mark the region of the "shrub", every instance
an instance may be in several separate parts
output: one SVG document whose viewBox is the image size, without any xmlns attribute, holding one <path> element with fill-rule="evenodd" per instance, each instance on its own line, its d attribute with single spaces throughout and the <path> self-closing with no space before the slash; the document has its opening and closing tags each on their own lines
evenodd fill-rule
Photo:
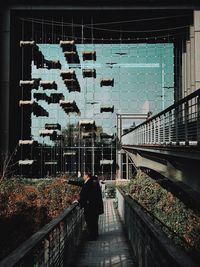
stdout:
<svg viewBox="0 0 200 267">
<path fill-rule="evenodd" d="M 132 197 L 135 200 L 146 209 L 154 216 L 159 219 L 162 223 L 168 227 L 182 238 L 191 246 L 197 249 L 200 249 L 200 215 L 196 212 L 187 207 L 184 203 L 170 192 L 165 189 L 157 182 L 144 173 L 140 172 L 131 181 L 129 187 L 125 188 Z"/>
</svg>

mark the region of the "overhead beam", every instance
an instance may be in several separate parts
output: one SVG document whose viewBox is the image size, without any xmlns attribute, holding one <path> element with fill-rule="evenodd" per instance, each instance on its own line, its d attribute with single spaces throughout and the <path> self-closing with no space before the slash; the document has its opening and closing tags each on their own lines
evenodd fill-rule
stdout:
<svg viewBox="0 0 200 267">
<path fill-rule="evenodd" d="M 55 5 L 49 4 L 45 4 L 41 2 L 41 4 L 32 4 L 33 1 L 27 1 L 27 5 L 19 4 L 13 4 L 10 9 L 30 10 L 28 9 L 35 10 L 87 10 L 148 10 L 156 10 L 154 9 L 161 10 L 192 10 L 200 8 L 200 4 L 195 4 L 191 2 L 190 4 L 176 4 L 176 0 L 173 4 L 161 4 L 160 0 L 157 4 L 148 3 L 141 5 L 142 4 L 137 4 L 131 5 L 124 3 L 124 5 L 112 5 L 108 3 L 99 5 L 100 4 L 94 5 L 94 4 L 80 5 L 70 4 L 70 2 L 69 1 L 66 5 L 62 3 L 59 4 L 59 2 Z"/>
<path fill-rule="evenodd" d="M 122 152 L 127 153 L 137 168 L 147 169 L 152 170 L 157 173 L 173 182 L 177 186 L 187 193 L 195 202 L 200 204 L 200 182 L 197 175 L 200 171 L 200 158 L 193 160 L 190 156 L 188 152 L 188 158 L 180 157 L 174 153 L 170 154 L 171 153 L 165 154 L 159 153 L 158 151 L 154 151 L 146 149 L 146 151 L 142 150 L 139 148 L 134 148 L 122 147 Z"/>
<path fill-rule="evenodd" d="M 194 45 L 195 61 L 194 65 L 195 73 L 195 89 L 198 90 L 196 89 L 200 88 L 200 63 L 199 65 L 200 59 L 200 10 L 196 10 L 195 12 L 194 10 Z"/>
</svg>

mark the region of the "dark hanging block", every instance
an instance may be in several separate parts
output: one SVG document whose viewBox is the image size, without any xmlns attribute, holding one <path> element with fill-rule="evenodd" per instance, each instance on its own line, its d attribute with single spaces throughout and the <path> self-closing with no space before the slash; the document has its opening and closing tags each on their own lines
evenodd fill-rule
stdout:
<svg viewBox="0 0 200 267">
<path fill-rule="evenodd" d="M 68 41 L 62 41 L 61 39 L 60 43 L 60 47 L 64 50 L 62 51 L 74 51 L 75 49 L 75 41 L 74 40 Z"/>
<path fill-rule="evenodd" d="M 83 53 L 82 51 L 83 61 L 88 60 L 92 60 L 96 61 L 96 51 L 84 51 Z"/>
<path fill-rule="evenodd" d="M 40 79 L 33 79 L 31 80 L 20 80 L 19 85 L 24 88 L 33 89 L 38 89 L 39 85 L 39 83 Z"/>
<path fill-rule="evenodd" d="M 113 139 L 114 135 L 114 134 L 100 133 L 100 138 L 103 139 Z"/>
<path fill-rule="evenodd" d="M 26 109 L 27 111 L 32 112 L 33 110 L 33 113 L 36 117 L 41 116 L 48 116 L 49 114 L 42 106 L 38 105 L 38 103 L 33 100 L 20 100 L 19 102 L 19 106 Z"/>
<path fill-rule="evenodd" d="M 46 161 L 43 163 L 47 166 L 54 166 L 58 164 L 57 161 Z"/>
<path fill-rule="evenodd" d="M 56 130 L 61 130 L 61 125 L 57 123 L 53 124 L 46 123 L 45 125 L 45 129 Z"/>
<path fill-rule="evenodd" d="M 48 101 L 48 95 L 47 97 L 46 93 L 34 93 L 33 96 L 37 101 L 42 100 Z"/>
<path fill-rule="evenodd" d="M 101 114 L 103 112 L 112 112 L 113 114 L 114 110 L 114 106 L 101 106 L 100 110 Z"/>
<path fill-rule="evenodd" d="M 44 68 L 51 69 L 61 69 L 61 64 L 59 60 L 46 60 L 45 58 L 44 63 Z"/>
<path fill-rule="evenodd" d="M 38 142 L 34 140 L 19 140 L 19 144 L 18 142 L 19 146 L 28 146 L 26 145 L 31 146 L 36 145 Z"/>
<path fill-rule="evenodd" d="M 78 107 L 79 106 L 77 106 L 75 101 L 68 101 L 60 100 L 60 105 L 67 114 L 72 113 L 79 113 L 80 111 Z"/>
<path fill-rule="evenodd" d="M 114 84 L 114 79 L 101 79 L 100 84 L 101 88 L 103 86 L 112 86 L 113 88 Z"/>
<path fill-rule="evenodd" d="M 69 64 L 74 63 L 75 63 L 79 64 L 80 62 L 78 54 L 76 48 L 74 40 L 70 40 L 72 41 L 60 41 L 60 48 L 61 46 L 64 53 L 64 55 L 66 59 Z"/>
<path fill-rule="evenodd" d="M 20 100 L 19 102 L 19 106 L 22 107 L 29 108 L 33 108 L 37 106 L 38 106 L 37 102 L 36 102 L 33 100 Z"/>
<path fill-rule="evenodd" d="M 67 87 L 69 91 L 70 92 L 71 92 L 75 91 L 80 92 L 80 86 L 77 79 L 65 79 L 64 82 Z"/>
<path fill-rule="evenodd" d="M 32 48 L 36 45 L 35 41 L 22 41 L 21 39 L 20 43 L 20 47 L 27 47 L 25 48 L 29 47 L 27 48 Z"/>
<path fill-rule="evenodd" d="M 76 77 L 75 71 L 73 70 L 69 70 L 65 71 L 60 71 L 60 76 L 61 76 L 63 80 L 68 79 L 72 79 Z"/>
<path fill-rule="evenodd" d="M 93 139 L 91 138 L 95 139 L 96 137 L 96 133 L 94 132 L 83 132 L 82 134 L 82 138 L 85 139 Z"/>
<path fill-rule="evenodd" d="M 89 77 L 87 78 L 91 77 L 96 78 L 96 70 L 94 69 L 84 69 L 82 70 L 83 78 Z"/>
<path fill-rule="evenodd" d="M 66 59 L 69 64 L 74 64 L 72 63 L 80 64 L 80 60 L 77 52 L 73 51 L 66 51 L 65 50 L 64 55 Z"/>
<path fill-rule="evenodd" d="M 33 61 L 36 66 L 37 70 L 39 68 L 44 68 L 44 65 L 45 59 L 41 51 L 38 50 L 40 49 L 33 49 Z"/>
<path fill-rule="evenodd" d="M 80 128 L 84 130 L 85 131 L 92 131 L 96 130 L 96 125 L 94 120 L 80 120 L 79 123 Z"/>
<path fill-rule="evenodd" d="M 104 160 L 100 160 L 100 165 L 113 165 L 114 161 L 113 160 L 103 159 Z"/>
<path fill-rule="evenodd" d="M 34 115 L 37 117 L 41 116 L 42 117 L 43 116 L 48 117 L 49 115 L 49 114 L 42 106 L 38 105 L 37 104 L 37 108 L 36 106 L 33 110 Z"/>
<path fill-rule="evenodd" d="M 55 81 L 42 81 L 41 79 L 40 84 L 40 86 L 43 87 L 44 91 L 46 89 L 53 89 L 57 90 L 57 83 L 56 85 Z"/>
<path fill-rule="evenodd" d="M 37 161 L 34 160 L 26 159 L 24 160 L 19 160 L 18 163 L 20 166 L 31 166 Z"/>
<path fill-rule="evenodd" d="M 43 137 L 49 136 L 51 140 L 55 138 L 56 138 L 57 134 L 58 133 L 54 130 L 45 129 L 41 129 L 40 131 L 39 129 L 39 135 Z"/>
<path fill-rule="evenodd" d="M 63 154 L 63 156 L 76 156 L 77 152 L 74 150 L 68 150 L 70 151 L 65 151 Z"/>
<path fill-rule="evenodd" d="M 59 101 L 64 99 L 64 95 L 61 93 L 51 93 L 49 99 L 48 97 L 48 101 L 49 105 L 51 103 L 59 103 Z"/>
</svg>

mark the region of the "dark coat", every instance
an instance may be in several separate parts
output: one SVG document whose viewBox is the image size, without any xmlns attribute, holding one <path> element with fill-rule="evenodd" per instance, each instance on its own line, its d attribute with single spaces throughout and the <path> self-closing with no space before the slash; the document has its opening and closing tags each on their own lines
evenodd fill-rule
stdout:
<svg viewBox="0 0 200 267">
<path fill-rule="evenodd" d="M 82 187 L 84 184 L 84 179 L 80 177 L 76 180 L 68 180 L 68 184 L 69 184 Z"/>
<path fill-rule="evenodd" d="M 98 181 L 96 181 L 91 178 L 85 183 L 84 184 L 80 193 L 80 198 L 79 202 L 81 207 L 84 208 L 84 212 L 87 214 L 101 214 L 104 212 L 103 207 L 103 203 L 100 185 L 99 185 Z"/>
<path fill-rule="evenodd" d="M 98 214 L 103 214 L 104 212 L 102 196 L 101 189 L 98 180 L 96 180 L 96 177 L 93 177 L 88 180 L 85 184 L 83 178 L 80 177 L 76 180 L 69 180 L 68 183 L 74 185 L 82 187 L 80 194 L 80 197 L 79 201 L 81 208 L 84 208 L 85 213 Z"/>
</svg>

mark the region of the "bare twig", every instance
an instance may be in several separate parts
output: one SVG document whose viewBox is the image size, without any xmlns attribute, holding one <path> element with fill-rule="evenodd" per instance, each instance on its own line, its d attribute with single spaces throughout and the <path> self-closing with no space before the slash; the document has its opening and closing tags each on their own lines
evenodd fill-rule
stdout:
<svg viewBox="0 0 200 267">
<path fill-rule="evenodd" d="M 18 145 L 19 144 L 17 144 L 14 150 L 11 154 L 8 152 L 7 152 L 3 154 L 2 155 L 3 161 L 2 159 L 3 165 L 3 166 L 1 178 L 2 179 L 6 178 L 10 173 L 13 173 L 9 171 L 10 167 L 12 167 L 17 163 L 11 164 L 10 164 L 13 158 L 17 151 Z"/>
</svg>

